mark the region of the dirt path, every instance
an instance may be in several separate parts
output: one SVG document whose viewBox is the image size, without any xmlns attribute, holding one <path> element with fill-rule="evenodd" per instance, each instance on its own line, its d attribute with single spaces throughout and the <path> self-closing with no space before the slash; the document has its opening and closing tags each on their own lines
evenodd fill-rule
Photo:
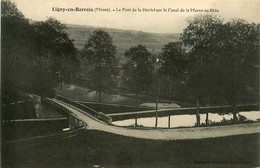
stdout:
<svg viewBox="0 0 260 168">
<path fill-rule="evenodd" d="M 55 99 L 52 100 L 63 106 L 72 112 L 76 117 L 80 119 L 87 124 L 86 129 L 91 130 L 97 130 L 111 133 L 131 137 L 148 139 L 161 140 L 170 140 L 193 139 L 199 139 L 208 138 L 221 137 L 235 135 L 247 134 L 260 133 L 260 122 L 254 123 L 241 124 L 224 126 L 204 127 L 190 128 L 168 129 L 142 129 L 126 128 L 107 124 L 93 117 L 82 114 L 80 109 L 73 107 Z"/>
</svg>

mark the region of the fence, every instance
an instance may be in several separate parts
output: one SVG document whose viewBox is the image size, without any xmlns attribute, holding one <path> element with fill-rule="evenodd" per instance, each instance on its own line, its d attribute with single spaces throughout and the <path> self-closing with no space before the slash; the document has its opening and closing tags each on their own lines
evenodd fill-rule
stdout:
<svg viewBox="0 0 260 168">
<path fill-rule="evenodd" d="M 65 116 L 69 118 L 70 126 L 71 127 L 80 127 L 85 126 L 88 124 L 84 122 L 80 119 L 74 115 L 73 114 L 72 112 L 63 106 L 55 102 L 48 98 L 43 98 L 42 96 L 41 101 L 44 103 L 46 103 L 55 107 L 56 108 L 57 108 L 63 112 Z"/>
<path fill-rule="evenodd" d="M 153 110 L 156 108 L 148 107 L 133 106 L 127 105 L 110 104 L 102 103 L 90 102 L 80 101 L 76 101 L 79 103 L 87 106 L 98 111 L 100 111 L 106 114 L 119 113 L 127 112 L 138 111 L 142 111 Z"/>
<path fill-rule="evenodd" d="M 58 95 L 56 95 L 56 97 L 57 99 L 74 106 L 86 112 L 86 113 L 91 115 L 109 124 L 112 124 L 112 118 L 108 116 L 101 112 L 99 112 L 82 104 L 71 100 L 62 96 Z"/>
</svg>

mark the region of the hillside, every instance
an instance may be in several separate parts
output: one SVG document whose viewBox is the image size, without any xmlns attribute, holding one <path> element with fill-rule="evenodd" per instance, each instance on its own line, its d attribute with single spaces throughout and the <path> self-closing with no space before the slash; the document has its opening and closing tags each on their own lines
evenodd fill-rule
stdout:
<svg viewBox="0 0 260 168">
<path fill-rule="evenodd" d="M 125 62 L 124 54 L 126 50 L 127 50 L 131 47 L 135 46 L 139 44 L 145 45 L 150 52 L 157 55 L 161 52 L 161 48 L 166 44 L 170 42 L 177 41 L 179 38 L 180 34 L 178 33 L 164 34 L 143 32 L 141 31 L 123 30 L 107 28 L 100 28 L 88 26 L 76 25 L 67 25 L 68 29 L 66 30 L 69 35 L 70 33 L 70 38 L 75 39 L 74 43 L 75 45 L 78 49 L 82 49 L 87 40 L 95 29 L 101 29 L 109 33 L 113 38 L 113 42 L 114 44 L 117 48 L 117 56 L 119 59 L 121 63 Z"/>
</svg>

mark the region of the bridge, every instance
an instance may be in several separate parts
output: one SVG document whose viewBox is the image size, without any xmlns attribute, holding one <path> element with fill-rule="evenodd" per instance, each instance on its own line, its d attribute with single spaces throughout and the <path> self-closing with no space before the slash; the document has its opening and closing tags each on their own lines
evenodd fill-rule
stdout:
<svg viewBox="0 0 260 168">
<path fill-rule="evenodd" d="M 23 167 L 30 167 L 33 163 L 35 166 L 43 165 L 40 167 L 72 167 L 73 164 L 77 167 L 92 167 L 88 164 L 99 164 L 104 165 L 108 163 L 112 165 L 124 165 L 141 164 L 146 165 L 150 163 L 155 166 L 159 163 L 166 163 L 169 165 L 184 164 L 185 167 L 188 163 L 192 165 L 197 162 L 214 161 L 219 161 L 229 163 L 237 163 L 243 160 L 249 168 L 258 162 L 258 152 L 257 148 L 260 129 L 260 122 L 221 126 L 184 128 L 173 128 L 175 129 L 161 128 L 157 129 L 153 128 L 125 127 L 115 126 L 112 122 L 123 116 L 128 118 L 140 116 L 146 116 L 155 115 L 155 110 L 151 109 L 128 106 L 129 107 L 117 106 L 112 108 L 113 105 L 103 104 L 95 104 L 92 107 L 90 102 L 78 102 L 58 96 L 55 98 L 35 98 L 51 107 L 58 109 L 66 118 L 54 119 L 45 119 L 49 122 L 53 122 L 57 119 L 61 122 L 67 122 L 71 129 L 67 131 L 35 137 L 4 142 L 4 146 L 3 155 L 6 159 L 7 164 L 13 161 L 15 165 L 23 165 Z M 194 114 L 194 108 L 185 108 L 182 112 L 181 109 L 158 110 L 159 116 L 169 115 L 180 115 L 177 113 Z M 237 109 L 242 109 L 257 110 L 259 106 L 253 105 L 248 105 Z M 109 110 L 101 112 L 93 107 L 97 106 L 105 106 Z M 35 120 L 25 119 L 18 122 L 46 122 L 38 119 Z M 125 111 L 125 115 L 118 113 L 119 110 Z M 137 109 L 137 116 L 132 114 Z M 203 113 L 208 111 L 201 110 Z M 212 109 L 210 111 L 217 112 Z M 224 108 L 230 108 L 225 106 Z"/>
<path fill-rule="evenodd" d="M 112 124 L 112 120 L 113 121 L 129 118 L 143 117 L 148 117 L 155 116 L 155 110 L 144 111 L 136 112 L 116 113 L 112 114 L 105 114 L 101 112 L 96 111 L 82 104 L 60 96 L 55 97 L 57 98 L 43 98 L 43 100 L 51 105 L 56 107 L 63 111 L 69 118 L 70 122 L 74 124 L 75 127 L 83 127 L 87 130 L 95 130 L 121 135 L 128 137 L 141 138 L 147 139 L 162 140 L 196 139 L 207 138 L 221 137 L 225 136 L 245 134 L 260 133 L 260 122 L 253 123 L 239 124 L 230 126 L 212 127 L 198 127 L 190 128 L 168 129 L 140 128 L 132 128 L 116 126 Z M 171 115 L 194 114 L 194 108 L 185 108 L 181 109 L 159 110 L 158 111 L 159 116 Z M 219 106 L 217 107 L 202 107 L 201 109 L 202 113 L 206 113 L 208 111 L 215 113 L 219 113 L 222 109 L 225 114 L 232 107 L 228 106 Z M 253 110 L 251 109 L 257 110 L 259 106 L 256 104 L 252 105 L 238 106 L 238 109 L 244 110 L 248 109 Z"/>
</svg>

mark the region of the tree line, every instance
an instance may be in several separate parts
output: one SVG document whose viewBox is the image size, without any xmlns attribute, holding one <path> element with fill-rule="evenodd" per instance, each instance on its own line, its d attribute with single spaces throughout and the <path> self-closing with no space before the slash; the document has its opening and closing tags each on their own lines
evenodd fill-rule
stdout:
<svg viewBox="0 0 260 168">
<path fill-rule="evenodd" d="M 5 103 L 16 101 L 22 93 L 33 93 L 45 96 L 54 96 L 54 92 L 53 88 L 58 86 L 59 84 L 68 82 L 80 61 L 77 58 L 77 50 L 74 46 L 73 41 L 65 31 L 66 26 L 53 18 L 49 18 L 45 21 L 36 21 L 32 22 L 25 18 L 23 14 L 18 10 L 15 4 L 9 1 L 1 1 L 1 16 L 2 40 L 1 38 L 2 50 L 1 64 L 2 70 L 2 102 Z"/>
<path fill-rule="evenodd" d="M 120 69 L 116 55 L 116 47 L 111 36 L 103 30 L 95 30 L 87 41 L 83 49 L 79 50 L 75 48 L 73 41 L 66 32 L 66 26 L 54 18 L 50 18 L 45 21 L 29 22 L 11 1 L 1 1 L 2 11 L 1 17 L 2 27 L 2 74 L 2 102 L 11 102 L 18 98 L 19 93 L 33 93 L 45 96 L 54 96 L 53 89 L 58 86 L 62 87 L 62 83 L 67 83 L 74 79 L 82 81 L 85 87 L 94 90 L 98 93 L 100 102 L 103 93 L 112 93 L 116 90 L 126 90 L 139 96 L 143 94 L 158 99 L 163 97 L 168 99 L 171 104 L 172 99 L 197 104 L 197 124 L 200 124 L 199 105 L 220 104 L 232 104 L 234 117 L 236 119 L 236 105 L 258 96 L 258 89 L 260 25 L 239 19 L 233 19 L 226 21 L 218 16 L 210 15 L 200 15 L 193 18 L 181 34 L 180 40 L 166 44 L 159 55 L 154 55 L 142 44 L 135 45 L 125 52 L 126 63 Z M 119 89 L 118 81 L 122 83 Z"/>
</svg>

